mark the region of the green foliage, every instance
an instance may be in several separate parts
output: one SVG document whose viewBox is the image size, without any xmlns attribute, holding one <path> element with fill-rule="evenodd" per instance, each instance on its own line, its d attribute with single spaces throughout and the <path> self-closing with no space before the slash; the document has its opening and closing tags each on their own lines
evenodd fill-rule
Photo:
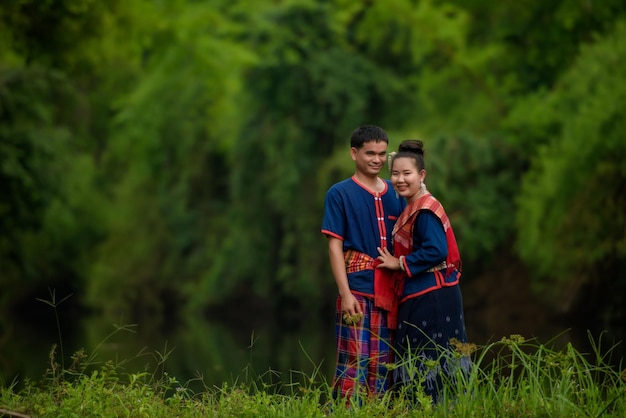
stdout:
<svg viewBox="0 0 626 418">
<path fill-rule="evenodd" d="M 444 206 L 451 221 L 459 244 L 464 266 L 474 273 L 487 266 L 501 255 L 503 244 L 514 235 L 515 203 L 513 199 L 506 199 L 502 196 L 514 196 L 519 186 L 519 179 L 524 170 L 523 161 L 519 151 L 498 137 L 472 137 L 461 135 L 451 136 L 428 142 L 426 148 L 427 171 L 428 175 L 426 181 L 428 187 Z"/>
<path fill-rule="evenodd" d="M 112 76 L 111 66 L 118 67 L 117 59 L 125 62 L 125 69 L 130 69 L 129 48 L 120 48 L 117 41 L 121 33 L 117 24 L 129 17 L 133 9 L 131 2 L 109 3 L 111 13 L 104 13 L 101 3 L 88 1 L 42 2 L 18 1 L 4 3 L 0 8 L 0 36 L 7 41 L 0 53 L 0 95 L 2 128 L 0 132 L 0 179 L 4 195 L 0 204 L 3 222 L 0 248 L 2 311 L 10 304 L 17 304 L 27 295 L 50 285 L 69 285 L 78 289 L 85 283 L 85 263 L 90 249 L 101 236 L 101 196 L 97 191 L 103 179 L 98 177 L 97 168 L 100 145 L 98 141 L 106 136 L 106 117 L 115 98 L 112 86 L 122 87 L 130 74 L 122 71 L 121 77 Z M 99 38 L 104 32 L 109 37 Z"/>
<path fill-rule="evenodd" d="M 285 387 L 272 383 L 272 374 L 252 376 L 248 379 L 194 392 L 165 371 L 124 373 L 118 365 L 108 362 L 94 369 L 82 367 L 85 357 L 80 351 L 73 356 L 74 362 L 68 369 L 51 369 L 45 383 L 37 386 L 31 382 L 22 390 L 16 392 L 13 387 L 1 387 L 0 392 L 0 413 L 12 415 L 25 414 L 44 417 L 87 416 L 203 417 L 208 416 L 267 417 L 323 416 L 350 417 L 394 416 L 401 417 L 566 416 L 577 417 L 600 416 L 620 417 L 626 412 L 624 375 L 607 366 L 607 358 L 611 353 L 611 347 L 606 353 L 599 344 L 594 346 L 591 355 L 584 355 L 569 345 L 558 351 L 518 335 L 512 335 L 477 349 L 474 344 L 455 343 L 453 357 L 472 357 L 473 365 L 469 373 L 459 371 L 453 382 L 444 380 L 444 395 L 438 404 L 432 405 L 419 386 L 414 394 L 405 391 L 389 392 L 379 397 L 366 397 L 347 406 L 345 400 L 332 400 L 332 389 L 322 376 L 314 372 Z M 413 405 L 406 400 L 405 395 L 414 395 L 424 401 L 419 405 Z M 54 366 L 54 354 L 50 361 Z"/>
<path fill-rule="evenodd" d="M 475 367 L 465 383 L 465 389 L 476 388 L 476 391 L 464 390 L 455 404 L 461 414 L 480 411 L 489 413 L 492 406 L 499 414 L 510 416 L 599 416 L 603 414 L 610 416 L 619 416 L 621 409 L 625 407 L 621 398 L 625 388 L 622 377 L 607 364 L 612 349 L 604 353 L 601 346 L 594 343 L 593 339 L 589 336 L 594 351 L 588 357 L 579 352 L 569 344 L 561 350 L 550 349 L 551 344 L 540 344 L 532 340 L 528 341 L 520 335 L 511 335 L 488 345 L 475 353 Z M 481 405 L 464 404 L 466 399 L 480 399 Z"/>
<path fill-rule="evenodd" d="M 34 289 L 76 278 L 80 269 L 82 247 L 88 245 L 98 235 L 97 214 L 90 210 L 92 196 L 89 189 L 94 167 L 82 147 L 79 133 L 85 129 L 85 121 L 80 119 L 81 99 L 75 87 L 63 73 L 35 66 L 23 68 L 0 68 L 0 182 L 2 186 L 0 193 L 0 262 L 2 266 L 0 277 L 0 287 L 11 290 L 1 291 L 0 306 L 15 302 Z M 67 254 L 74 254 L 69 260 Z"/>
<path fill-rule="evenodd" d="M 496 45 L 503 52 L 493 64 L 492 74 L 499 78 L 501 82 L 512 83 L 517 93 L 525 93 L 551 87 L 567 69 L 579 52 L 580 45 L 592 42 L 596 34 L 610 32 L 618 17 L 625 15 L 624 3 L 619 0 L 610 0 L 599 3 L 582 2 L 573 0 L 561 1 L 552 1 L 496 2 L 488 0 L 454 0 L 449 2 L 462 7 L 469 15 L 472 22 L 468 36 L 469 42 L 476 45 L 486 44 L 490 47 Z"/>
<path fill-rule="evenodd" d="M 214 283 L 205 293 L 195 294 L 194 298 L 208 298 L 224 289 L 232 289 L 235 284 L 244 284 L 261 295 L 273 294 L 308 304 L 314 303 L 327 282 L 326 253 L 312 250 L 321 246 L 319 230 L 323 193 L 330 184 L 320 185 L 317 175 L 312 174 L 330 152 L 339 147 L 347 151 L 349 132 L 364 119 L 370 102 L 393 103 L 393 92 L 399 92 L 400 82 L 357 54 L 346 54 L 342 37 L 329 6 L 313 2 L 288 2 L 283 6 L 249 16 L 252 20 L 245 37 L 249 44 L 262 58 L 247 71 L 244 78 L 244 89 L 253 100 L 242 116 L 243 128 L 236 139 L 229 169 L 231 177 L 229 229 L 218 256 L 219 261 L 205 280 Z"/>
<path fill-rule="evenodd" d="M 424 138 L 430 151 L 429 185 L 450 213 L 466 262 L 476 273 L 519 236 L 519 253 L 529 265 L 553 279 L 544 281 L 545 288 L 561 289 L 561 281 L 595 281 L 589 271 L 616 271 L 624 262 L 624 150 L 618 134 L 623 131 L 623 84 L 618 71 L 623 62 L 624 3 L 617 0 L 596 3 L 572 1 L 556 2 L 431 1 L 393 0 L 384 2 L 348 1 L 170 1 L 14 0 L 0 5 L 0 262 L 1 310 L 32 293 L 60 283 L 71 288 L 83 304 L 117 317 L 119 313 L 161 315 L 172 307 L 197 311 L 238 297 L 259 297 L 278 308 L 291 304 L 305 311 L 317 305 L 333 287 L 324 239 L 319 233 L 325 189 L 352 172 L 347 152 L 349 132 L 362 123 L 377 123 L 389 131 Z M 576 199 L 582 190 L 594 190 L 595 199 Z"/>
<path fill-rule="evenodd" d="M 623 105 L 626 95 L 626 87 L 620 69 L 626 62 L 626 24 L 621 22 L 614 32 L 582 50 L 581 56 L 552 92 L 540 94 L 533 102 L 543 102 L 543 118 L 526 121 L 535 124 L 537 132 L 555 132 L 551 138 L 543 138 L 545 145 L 540 147 L 524 180 L 518 203 L 519 248 L 524 259 L 535 267 L 539 274 L 557 282 L 553 288 L 557 293 L 563 282 L 597 280 L 595 272 L 602 274 L 623 264 L 626 257 L 626 242 L 623 232 L 626 225 L 626 188 L 626 144 L 623 140 L 623 134 L 626 130 Z M 547 281 L 543 281 L 542 290 L 549 290 Z"/>
<path fill-rule="evenodd" d="M 464 9 L 446 2 L 395 0 L 390 2 L 370 4 L 365 2 L 351 8 L 351 20 L 348 24 L 347 38 L 369 58 L 400 78 L 407 95 L 398 95 L 393 106 L 393 113 L 398 117 L 397 127 L 407 126 L 420 132 L 463 131 L 468 130 L 482 132 L 490 130 L 502 107 L 501 100 L 508 87 L 508 83 L 496 82 L 497 64 L 504 52 L 498 43 L 473 45 L 467 41 L 471 27 L 470 17 Z M 377 108 L 381 113 L 385 109 Z"/>
<path fill-rule="evenodd" d="M 227 151 L 229 146 L 224 140 L 238 130 L 233 124 L 233 111 L 239 88 L 238 75 L 242 63 L 255 57 L 233 43 L 218 38 L 227 23 L 209 7 L 198 5 L 192 8 L 168 8 L 168 18 L 163 17 L 163 30 L 157 34 L 159 49 L 152 52 L 145 65 L 145 75 L 119 102 L 120 109 L 112 123 L 113 128 L 109 143 L 102 157 L 105 172 L 114 180 L 106 205 L 108 237 L 99 245 L 90 276 L 92 280 L 88 289 L 88 302 L 109 312 L 126 311 L 141 300 L 138 310 L 162 311 L 164 299 L 170 294 L 170 304 L 183 294 L 181 287 L 205 274 L 216 261 L 215 255 L 228 226 L 224 219 L 228 201 Z M 210 30 L 206 27 L 207 21 L 213 22 Z"/>
</svg>

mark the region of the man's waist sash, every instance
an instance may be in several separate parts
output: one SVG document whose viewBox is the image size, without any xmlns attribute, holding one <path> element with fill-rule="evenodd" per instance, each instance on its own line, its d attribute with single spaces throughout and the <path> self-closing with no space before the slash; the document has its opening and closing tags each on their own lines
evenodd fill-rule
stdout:
<svg viewBox="0 0 626 418">
<path fill-rule="evenodd" d="M 374 269 L 376 259 L 372 257 L 367 254 L 353 250 L 347 250 L 344 254 L 344 259 L 347 273 L 352 273 L 361 271 L 366 270 L 370 270 Z"/>
<path fill-rule="evenodd" d="M 347 250 L 344 254 L 344 259 L 347 273 L 352 273 L 367 270 L 371 270 L 375 268 L 375 263 L 376 259 L 364 253 L 359 252 L 355 250 Z M 426 270 L 426 272 L 430 273 L 445 269 L 449 267 L 454 267 L 453 265 L 449 265 L 445 260 L 443 262 L 433 267 Z"/>
</svg>

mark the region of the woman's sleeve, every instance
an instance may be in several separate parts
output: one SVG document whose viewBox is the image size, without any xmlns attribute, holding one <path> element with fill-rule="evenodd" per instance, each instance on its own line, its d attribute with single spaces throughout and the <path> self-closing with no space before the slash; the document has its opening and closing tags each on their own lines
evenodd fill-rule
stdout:
<svg viewBox="0 0 626 418">
<path fill-rule="evenodd" d="M 439 218 L 433 213 L 427 210 L 423 210 L 417 215 L 413 231 L 413 251 L 405 257 L 405 261 L 408 277 L 412 277 L 421 273 L 445 261 L 448 254 L 447 242 L 443 226 Z"/>
</svg>

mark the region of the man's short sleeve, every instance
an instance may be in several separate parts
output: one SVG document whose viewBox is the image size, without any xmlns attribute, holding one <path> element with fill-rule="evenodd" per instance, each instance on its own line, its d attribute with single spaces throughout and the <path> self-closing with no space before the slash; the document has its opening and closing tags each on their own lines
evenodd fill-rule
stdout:
<svg viewBox="0 0 626 418">
<path fill-rule="evenodd" d="M 321 231 L 324 235 L 336 237 L 344 241 L 345 235 L 346 222 L 345 211 L 345 206 L 341 195 L 338 191 L 336 187 L 331 187 L 326 194 L 324 206 L 324 214 Z"/>
</svg>

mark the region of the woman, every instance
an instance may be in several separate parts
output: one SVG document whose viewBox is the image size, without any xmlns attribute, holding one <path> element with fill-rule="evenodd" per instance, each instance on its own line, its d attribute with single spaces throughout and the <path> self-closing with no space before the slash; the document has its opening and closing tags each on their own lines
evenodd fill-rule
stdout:
<svg viewBox="0 0 626 418">
<path fill-rule="evenodd" d="M 393 232 L 394 256 L 385 248 L 379 248 L 379 267 L 402 271 L 402 284 L 398 312 L 398 328 L 396 334 L 396 346 L 399 357 L 395 374 L 396 382 L 403 387 L 422 383 L 425 392 L 436 402 L 441 394 L 443 380 L 452 381 L 460 366 L 466 371 L 469 367 L 469 358 L 454 355 L 452 346 L 467 341 L 463 312 L 462 298 L 459 283 L 461 262 L 454 234 L 448 218 L 442 206 L 427 190 L 424 183 L 426 175 L 423 142 L 418 140 L 406 140 L 401 143 L 391 162 L 391 181 L 397 193 L 406 199 L 407 205 L 395 225 Z"/>
</svg>

